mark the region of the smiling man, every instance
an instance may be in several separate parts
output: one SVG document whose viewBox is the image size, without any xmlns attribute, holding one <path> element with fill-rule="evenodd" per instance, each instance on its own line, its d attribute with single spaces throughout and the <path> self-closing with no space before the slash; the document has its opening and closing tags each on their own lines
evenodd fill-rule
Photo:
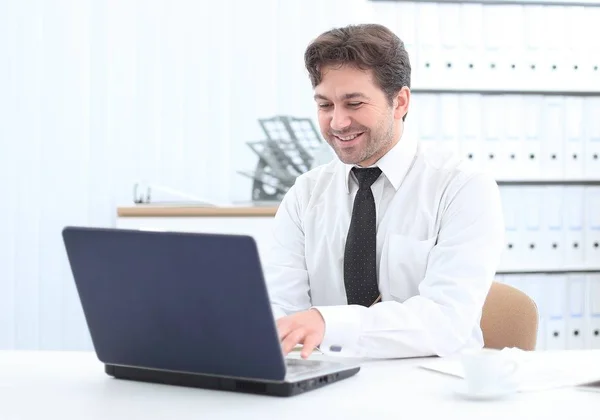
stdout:
<svg viewBox="0 0 600 420">
<path fill-rule="evenodd" d="M 308 357 L 316 346 L 324 352 L 357 357 L 408 357 L 449 354 L 484 345 L 480 325 L 482 307 L 499 263 L 504 241 L 504 226 L 498 186 L 489 175 L 477 172 L 456 156 L 441 151 L 423 150 L 415 138 L 403 136 L 404 126 L 410 103 L 410 62 L 402 41 L 385 27 L 372 24 L 343 27 L 323 33 L 309 45 L 305 53 L 305 62 L 313 88 L 320 130 L 339 158 L 299 176 L 282 201 L 275 218 L 274 237 L 276 243 L 265 264 L 265 276 L 284 353 L 299 344 L 303 344 L 302 357 Z"/>
</svg>

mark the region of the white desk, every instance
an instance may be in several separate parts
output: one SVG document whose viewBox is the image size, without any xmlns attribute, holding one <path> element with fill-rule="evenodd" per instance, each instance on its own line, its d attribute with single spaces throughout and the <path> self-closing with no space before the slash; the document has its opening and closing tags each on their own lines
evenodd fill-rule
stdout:
<svg viewBox="0 0 600 420">
<path fill-rule="evenodd" d="M 489 401 L 468 401 L 455 396 L 453 391 L 460 380 L 452 377 L 418 368 L 423 359 L 368 362 L 355 377 L 295 397 L 285 398 L 216 391 L 116 380 L 104 374 L 103 367 L 91 353 L 45 352 L 0 352 L 0 419 L 6 420 L 51 419 L 73 420 L 116 419 L 144 420 L 161 419 L 277 419 L 326 420 L 349 419 L 373 420 L 382 419 L 503 419 L 571 419 L 577 409 L 576 419 L 598 419 L 600 415 L 600 393 L 588 392 L 572 388 L 532 393 L 522 393 L 505 400 Z M 596 351 L 592 357 L 600 364 L 600 351 Z"/>
</svg>

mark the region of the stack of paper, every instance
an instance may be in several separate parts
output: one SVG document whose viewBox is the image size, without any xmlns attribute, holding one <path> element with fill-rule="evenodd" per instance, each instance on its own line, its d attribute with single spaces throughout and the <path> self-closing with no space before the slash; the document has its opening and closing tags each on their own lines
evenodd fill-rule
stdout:
<svg viewBox="0 0 600 420">
<path fill-rule="evenodd" d="M 518 388 L 519 392 L 539 391 L 557 388 L 584 385 L 589 386 L 600 381 L 600 351 L 543 351 L 527 352 L 517 349 L 508 348 L 500 351 L 508 353 L 509 357 L 518 362 Z M 462 378 L 464 374 L 459 356 L 439 359 L 421 364 L 422 368 Z"/>
</svg>

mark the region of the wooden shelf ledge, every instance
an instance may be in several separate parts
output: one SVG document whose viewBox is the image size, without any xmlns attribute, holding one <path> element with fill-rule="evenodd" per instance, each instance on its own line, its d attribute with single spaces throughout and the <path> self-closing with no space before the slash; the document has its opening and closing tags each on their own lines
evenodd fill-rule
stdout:
<svg viewBox="0 0 600 420">
<path fill-rule="evenodd" d="M 277 210 L 277 206 L 237 207 L 209 207 L 177 206 L 139 205 L 138 206 L 122 207 L 117 207 L 117 216 L 120 217 L 274 217 Z"/>
</svg>

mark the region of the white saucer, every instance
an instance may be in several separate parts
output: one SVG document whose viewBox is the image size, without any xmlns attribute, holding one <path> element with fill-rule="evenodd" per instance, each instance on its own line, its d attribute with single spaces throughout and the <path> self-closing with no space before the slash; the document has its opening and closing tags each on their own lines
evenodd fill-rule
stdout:
<svg viewBox="0 0 600 420">
<path fill-rule="evenodd" d="M 462 383 L 455 389 L 455 393 L 462 398 L 472 400 L 494 400 L 499 399 L 506 398 L 512 395 L 516 394 L 517 391 L 513 388 L 509 389 L 499 389 L 488 392 L 482 392 L 476 393 L 468 392 L 466 383 Z"/>
</svg>

